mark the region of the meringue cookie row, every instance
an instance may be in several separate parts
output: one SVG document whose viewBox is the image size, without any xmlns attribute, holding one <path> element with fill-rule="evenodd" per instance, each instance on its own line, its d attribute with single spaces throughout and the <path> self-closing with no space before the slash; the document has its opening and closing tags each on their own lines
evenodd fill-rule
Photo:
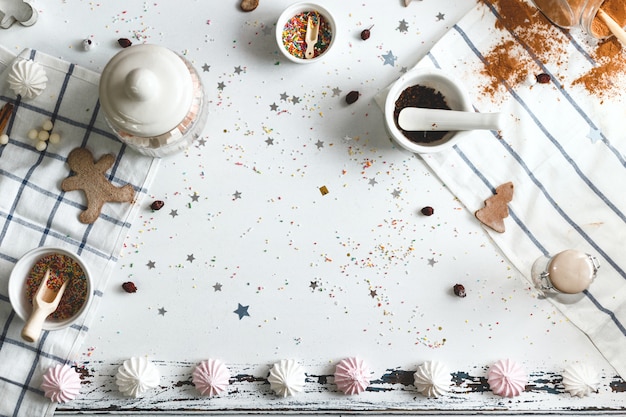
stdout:
<svg viewBox="0 0 626 417">
<path fill-rule="evenodd" d="M 115 382 L 119 390 L 123 395 L 137 398 L 158 387 L 160 382 L 160 375 L 156 366 L 145 357 L 134 357 L 125 361 L 118 369 Z M 505 397 L 514 397 L 520 395 L 525 389 L 528 378 L 521 365 L 510 359 L 504 359 L 496 362 L 488 369 L 487 381 L 493 393 Z M 78 396 L 81 383 L 80 374 L 72 367 L 66 364 L 49 368 L 44 375 L 41 386 L 45 396 L 54 402 L 63 403 L 70 401 Z M 414 385 L 419 393 L 430 398 L 437 398 L 449 392 L 452 380 L 450 371 L 443 363 L 436 361 L 427 361 L 418 366 L 414 374 Z M 338 390 L 347 395 L 358 395 L 367 389 L 370 384 L 370 369 L 364 361 L 354 356 L 341 360 L 335 367 L 334 380 Z M 280 397 L 293 396 L 303 391 L 306 380 L 305 369 L 293 359 L 276 362 L 270 370 L 268 379 L 271 389 Z M 192 382 L 201 395 L 216 396 L 225 391 L 230 383 L 231 375 L 229 370 L 220 360 L 209 359 L 201 362 L 196 366 L 192 374 Z M 573 396 L 582 397 L 598 391 L 600 380 L 599 373 L 582 363 L 574 363 L 564 370 L 562 382 L 566 391 Z"/>
</svg>

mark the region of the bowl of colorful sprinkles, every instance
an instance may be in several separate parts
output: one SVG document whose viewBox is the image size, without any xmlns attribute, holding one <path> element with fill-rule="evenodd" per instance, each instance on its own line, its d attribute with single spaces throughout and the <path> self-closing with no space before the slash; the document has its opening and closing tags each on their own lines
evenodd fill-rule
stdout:
<svg viewBox="0 0 626 417">
<path fill-rule="evenodd" d="M 466 91 L 461 82 L 443 71 L 435 68 L 419 68 L 407 72 L 391 86 L 385 101 L 384 111 L 386 128 L 394 141 L 403 148 L 412 152 L 423 154 L 437 152 L 453 147 L 468 131 L 443 131 L 439 130 L 417 131 L 407 131 L 402 129 L 398 123 L 398 117 L 401 110 L 407 107 L 415 107 L 473 112 L 473 107 Z"/>
<path fill-rule="evenodd" d="M 56 291 L 68 280 L 68 284 L 56 310 L 47 317 L 42 327 L 43 330 L 57 330 L 65 328 L 75 323 L 87 307 L 91 298 L 92 288 L 90 273 L 87 266 L 79 256 L 65 249 L 57 247 L 39 247 L 28 252 L 21 257 L 15 265 L 11 273 L 9 281 L 9 297 L 13 308 L 18 316 L 25 321 L 30 317 L 32 310 L 32 300 L 48 269 L 53 272 L 47 284 L 50 289 Z"/>
<path fill-rule="evenodd" d="M 278 19 L 276 27 L 276 39 L 279 49 L 290 61 L 298 63 L 311 63 L 319 60 L 328 53 L 335 41 L 336 27 L 335 21 L 332 15 L 326 8 L 314 3 L 303 2 L 294 4 L 285 9 Z"/>
</svg>

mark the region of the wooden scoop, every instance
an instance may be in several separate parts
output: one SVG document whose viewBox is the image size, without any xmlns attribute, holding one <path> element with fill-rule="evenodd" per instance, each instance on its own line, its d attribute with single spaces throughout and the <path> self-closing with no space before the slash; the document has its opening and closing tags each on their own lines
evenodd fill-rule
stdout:
<svg viewBox="0 0 626 417">
<path fill-rule="evenodd" d="M 307 28 L 305 38 L 306 44 L 307 46 L 305 52 L 305 59 L 312 59 L 314 56 L 314 47 L 318 40 L 319 32 L 319 23 L 317 24 L 314 23 L 312 18 L 309 16 L 307 24 Z"/>
<path fill-rule="evenodd" d="M 606 24 L 609 29 L 624 46 L 626 46 L 626 33 L 624 30 L 614 19 L 601 9 L 598 9 L 597 16 Z"/>
<path fill-rule="evenodd" d="M 65 281 L 58 291 L 51 290 L 47 285 L 50 277 L 50 270 L 48 269 L 45 274 L 39 287 L 32 300 L 33 306 L 33 310 L 22 331 L 21 335 L 24 340 L 32 343 L 37 341 L 41 333 L 43 324 L 46 318 L 57 309 L 57 308 L 69 281 Z"/>
</svg>

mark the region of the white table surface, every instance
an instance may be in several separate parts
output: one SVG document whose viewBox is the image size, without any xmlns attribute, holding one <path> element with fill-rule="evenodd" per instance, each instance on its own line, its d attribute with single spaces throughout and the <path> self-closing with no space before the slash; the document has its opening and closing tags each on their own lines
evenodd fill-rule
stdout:
<svg viewBox="0 0 626 417">
<path fill-rule="evenodd" d="M 475 219 L 417 157 L 395 147 L 388 138 L 374 96 L 412 66 L 476 3 L 472 0 L 422 0 L 405 7 L 401 0 L 319 1 L 334 12 L 340 30 L 335 48 L 322 62 L 310 65 L 294 65 L 279 55 L 274 36 L 276 18 L 289 0 L 264 1 L 251 13 L 240 12 L 236 3 L 192 0 L 104 2 L 57 0 L 34 3 L 40 14 L 37 24 L 27 28 L 16 25 L 0 32 L 0 43 L 15 52 L 31 47 L 99 72 L 117 50 L 119 37 L 168 47 L 189 59 L 200 72 L 209 100 L 209 121 L 201 140 L 184 153 L 163 160 L 150 195 L 166 203 L 158 213 L 146 207 L 135 221 L 81 353 L 75 360 L 88 381 L 80 398 L 58 408 L 58 414 L 81 412 L 149 413 L 289 410 L 296 411 L 401 410 L 551 412 L 572 409 L 619 409 L 624 402 L 622 382 L 589 341 L 546 300 L 540 298 L 502 256 Z M 410 371 L 425 360 L 443 360 L 455 374 L 468 377 L 448 398 L 426 401 L 408 384 L 386 384 L 383 376 L 394 370 Z M 473 385 L 494 361 L 509 357 L 524 364 L 534 384 L 546 383 L 509 402 Z M 162 387 L 140 400 L 126 399 L 116 392 L 113 375 L 123 360 L 146 354 L 162 372 Z M 369 391 L 357 398 L 342 396 L 315 376 L 332 374 L 335 362 L 350 355 L 365 359 L 383 391 Z M 210 400 L 197 397 L 190 382 L 193 365 L 206 358 L 222 359 L 235 374 L 256 376 L 256 383 L 237 377 L 227 395 Z M 272 363 L 287 358 L 297 359 L 307 368 L 310 388 L 288 403 L 274 398 L 264 380 Z M 565 366 L 578 360 L 599 368 L 603 376 L 600 393 L 583 400 L 563 392 L 559 376 Z M 348 107 L 343 99 L 350 90 L 360 91 L 360 100 Z M 454 297 L 451 286 L 464 283 L 467 298 Z M 130 280 L 139 287 L 136 294 L 126 294 L 120 286 Z M 373 25 L 370 40 L 361 41 L 359 32 Z M 90 38 L 96 46 L 88 52 L 81 47 L 83 39 Z M 427 204 L 436 210 L 430 218 L 419 213 Z M 249 315 L 241 318 L 233 311 L 247 305 Z"/>
</svg>

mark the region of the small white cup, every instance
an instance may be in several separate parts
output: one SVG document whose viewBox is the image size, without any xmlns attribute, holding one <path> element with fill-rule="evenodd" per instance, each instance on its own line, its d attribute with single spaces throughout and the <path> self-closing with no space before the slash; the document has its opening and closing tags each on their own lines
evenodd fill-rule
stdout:
<svg viewBox="0 0 626 417">
<path fill-rule="evenodd" d="M 292 62 L 303 64 L 313 63 L 325 58 L 328 53 L 332 48 L 335 43 L 337 35 L 337 29 L 334 17 L 326 8 L 315 3 L 305 2 L 292 4 L 282 12 L 277 21 L 276 28 L 276 41 L 279 49 L 284 56 Z M 327 23 L 331 36 L 330 43 L 322 53 L 315 57 L 310 59 L 296 57 L 287 50 L 283 41 L 283 31 L 286 25 L 292 18 L 301 13 L 314 11 L 319 13 Z M 319 36 L 322 37 L 321 30 Z"/>
<path fill-rule="evenodd" d="M 23 321 L 27 321 L 32 311 L 32 306 L 27 299 L 26 288 L 27 279 L 30 272 L 34 265 L 43 257 L 52 254 L 57 254 L 64 255 L 73 259 L 80 266 L 84 273 L 87 280 L 87 289 L 86 298 L 78 311 L 72 316 L 63 320 L 55 320 L 48 318 L 43 323 L 42 330 L 58 330 L 66 328 L 75 323 L 85 311 L 92 297 L 93 286 L 91 276 L 89 269 L 85 263 L 78 255 L 60 247 L 45 246 L 33 249 L 22 256 L 15 265 L 11 273 L 9 280 L 9 296 L 11 304 L 15 312 Z"/>
</svg>

